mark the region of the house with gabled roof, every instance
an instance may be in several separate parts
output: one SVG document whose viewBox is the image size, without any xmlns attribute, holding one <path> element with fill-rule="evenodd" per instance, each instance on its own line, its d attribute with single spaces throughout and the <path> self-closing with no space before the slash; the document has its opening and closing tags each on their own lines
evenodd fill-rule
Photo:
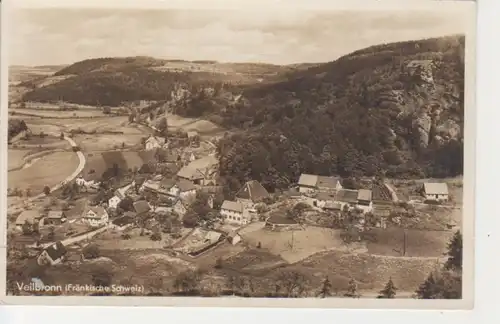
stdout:
<svg viewBox="0 0 500 324">
<path fill-rule="evenodd" d="M 445 183 L 430 183 L 426 182 L 423 186 L 423 193 L 425 197 L 426 200 L 440 202 L 449 200 L 449 196 L 448 185 Z"/>
<path fill-rule="evenodd" d="M 299 192 L 304 193 L 310 193 L 318 191 L 324 191 L 333 192 L 342 188 L 341 178 L 330 176 L 323 176 L 308 174 L 302 174 L 299 178 L 298 184 Z"/>
<path fill-rule="evenodd" d="M 88 224 L 92 227 L 101 227 L 107 225 L 109 220 L 109 216 L 107 212 L 103 207 L 99 206 L 90 206 L 92 207 L 88 207 L 86 211 L 82 217 L 82 221 Z"/>
<path fill-rule="evenodd" d="M 241 203 L 247 207 L 252 207 L 257 203 L 270 196 L 267 190 L 256 180 L 252 180 L 245 183 L 243 187 L 236 193 L 235 198 L 236 196 L 236 201 Z"/>
<path fill-rule="evenodd" d="M 68 219 L 67 218 L 64 211 L 60 210 L 54 211 L 52 210 L 48 212 L 47 216 L 44 220 L 44 225 L 52 224 L 53 225 L 59 225 L 66 221 Z"/>
<path fill-rule="evenodd" d="M 245 224 L 250 221 L 244 217 L 244 209 L 245 209 L 243 204 L 237 201 L 233 201 L 225 200 L 221 206 L 220 213 L 225 222 L 231 224 L 236 224 L 241 225 Z"/>
<path fill-rule="evenodd" d="M 61 241 L 57 241 L 57 242 L 44 249 L 41 253 L 37 258 L 37 263 L 40 265 L 50 265 L 52 266 L 61 263 L 64 259 L 67 253 L 67 249 L 66 248 Z"/>
<path fill-rule="evenodd" d="M 195 168 L 188 165 L 183 167 L 178 171 L 177 176 L 178 178 L 186 180 L 191 181 L 195 184 L 200 185 L 205 178 L 205 176 L 202 172 L 202 171 L 196 168 Z"/>
</svg>

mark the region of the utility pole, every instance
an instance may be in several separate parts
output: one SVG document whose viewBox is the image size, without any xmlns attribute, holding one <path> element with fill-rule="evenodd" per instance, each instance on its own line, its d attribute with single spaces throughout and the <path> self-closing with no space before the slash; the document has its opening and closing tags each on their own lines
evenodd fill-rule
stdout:
<svg viewBox="0 0 500 324">
<path fill-rule="evenodd" d="M 404 243 L 403 248 L 403 256 L 406 256 L 407 242 L 407 230 L 405 227 L 404 232 L 404 240 L 403 245 Z"/>
</svg>

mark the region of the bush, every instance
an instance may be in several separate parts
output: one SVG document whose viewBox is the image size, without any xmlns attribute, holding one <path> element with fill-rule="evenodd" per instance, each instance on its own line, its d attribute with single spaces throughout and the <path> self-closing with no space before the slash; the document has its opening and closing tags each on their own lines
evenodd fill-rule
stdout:
<svg viewBox="0 0 500 324">
<path fill-rule="evenodd" d="M 150 237 L 151 240 L 154 241 L 161 241 L 162 237 L 160 232 L 157 232 L 153 233 Z"/>
<path fill-rule="evenodd" d="M 87 259 L 94 259 L 100 257 L 100 250 L 98 246 L 94 244 L 89 244 L 84 248 L 82 252 L 83 256 Z"/>
</svg>

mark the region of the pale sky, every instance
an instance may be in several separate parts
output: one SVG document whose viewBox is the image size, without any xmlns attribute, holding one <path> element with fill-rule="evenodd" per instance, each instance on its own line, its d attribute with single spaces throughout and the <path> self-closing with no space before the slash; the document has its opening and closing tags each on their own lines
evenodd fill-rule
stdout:
<svg viewBox="0 0 500 324">
<path fill-rule="evenodd" d="M 246 11 L 240 10 L 192 10 L 172 9 L 168 10 L 96 9 L 45 9 L 17 9 L 10 18 L 9 45 L 9 63 L 17 65 L 47 65 L 68 64 L 85 59 L 99 57 L 149 56 L 170 59 L 201 60 L 215 60 L 223 62 L 258 62 L 278 64 L 286 64 L 306 62 L 328 62 L 355 50 L 377 44 L 465 33 L 464 19 L 456 12 L 436 10 L 430 11 L 380 11 L 376 12 L 360 11 L 300 11 L 281 13 L 274 10 Z"/>
</svg>

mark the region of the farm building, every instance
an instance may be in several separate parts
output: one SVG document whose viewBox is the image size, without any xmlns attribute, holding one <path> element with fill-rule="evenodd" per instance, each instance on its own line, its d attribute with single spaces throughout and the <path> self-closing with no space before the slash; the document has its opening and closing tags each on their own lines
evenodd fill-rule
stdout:
<svg viewBox="0 0 500 324">
<path fill-rule="evenodd" d="M 298 183 L 299 191 L 302 193 L 310 193 L 316 191 L 334 191 L 342 189 L 341 179 L 337 177 L 326 176 L 322 176 L 307 174 L 302 174 L 299 179 Z"/>
<path fill-rule="evenodd" d="M 49 211 L 47 216 L 44 221 L 44 225 L 52 224 L 53 225 L 59 225 L 66 221 L 67 218 L 64 212 L 65 211 L 58 210 L 60 211 Z"/>
<path fill-rule="evenodd" d="M 308 193 L 313 192 L 316 190 L 317 176 L 315 175 L 305 174 L 301 174 L 301 175 L 298 182 L 299 192 L 304 193 Z"/>
<path fill-rule="evenodd" d="M 356 190 L 345 189 L 341 189 L 337 191 L 335 198 L 335 202 L 339 202 L 342 206 L 343 210 L 345 206 L 349 207 L 353 207 L 357 204 L 358 200 L 358 191 Z"/>
<path fill-rule="evenodd" d="M 357 202 L 357 208 L 363 210 L 363 212 L 370 212 L 372 209 L 372 191 L 367 189 L 361 189 L 358 191 Z"/>
<path fill-rule="evenodd" d="M 327 176 L 318 176 L 316 186 L 317 190 L 322 191 L 335 191 L 341 189 L 342 189 L 341 179 L 337 177 Z"/>
<path fill-rule="evenodd" d="M 440 202 L 449 200 L 449 194 L 448 187 L 446 183 L 424 183 L 423 188 L 423 193 L 425 197 L 426 200 Z"/>
<path fill-rule="evenodd" d="M 55 265 L 62 262 L 64 258 L 67 253 L 67 251 L 64 245 L 59 241 L 52 245 L 51 245 L 42 251 L 42 252 L 38 257 L 36 262 L 40 265 Z"/>
<path fill-rule="evenodd" d="M 82 218 L 82 221 L 88 224 L 92 227 L 99 227 L 104 226 L 108 223 L 109 217 L 108 213 L 107 212 L 103 207 L 97 206 L 93 206 L 95 207 L 88 207 Z"/>
<path fill-rule="evenodd" d="M 268 197 L 270 196 L 268 192 L 258 181 L 252 180 L 247 182 L 246 182 L 244 186 L 236 193 L 236 200 L 245 206 L 250 207 Z"/>
</svg>

